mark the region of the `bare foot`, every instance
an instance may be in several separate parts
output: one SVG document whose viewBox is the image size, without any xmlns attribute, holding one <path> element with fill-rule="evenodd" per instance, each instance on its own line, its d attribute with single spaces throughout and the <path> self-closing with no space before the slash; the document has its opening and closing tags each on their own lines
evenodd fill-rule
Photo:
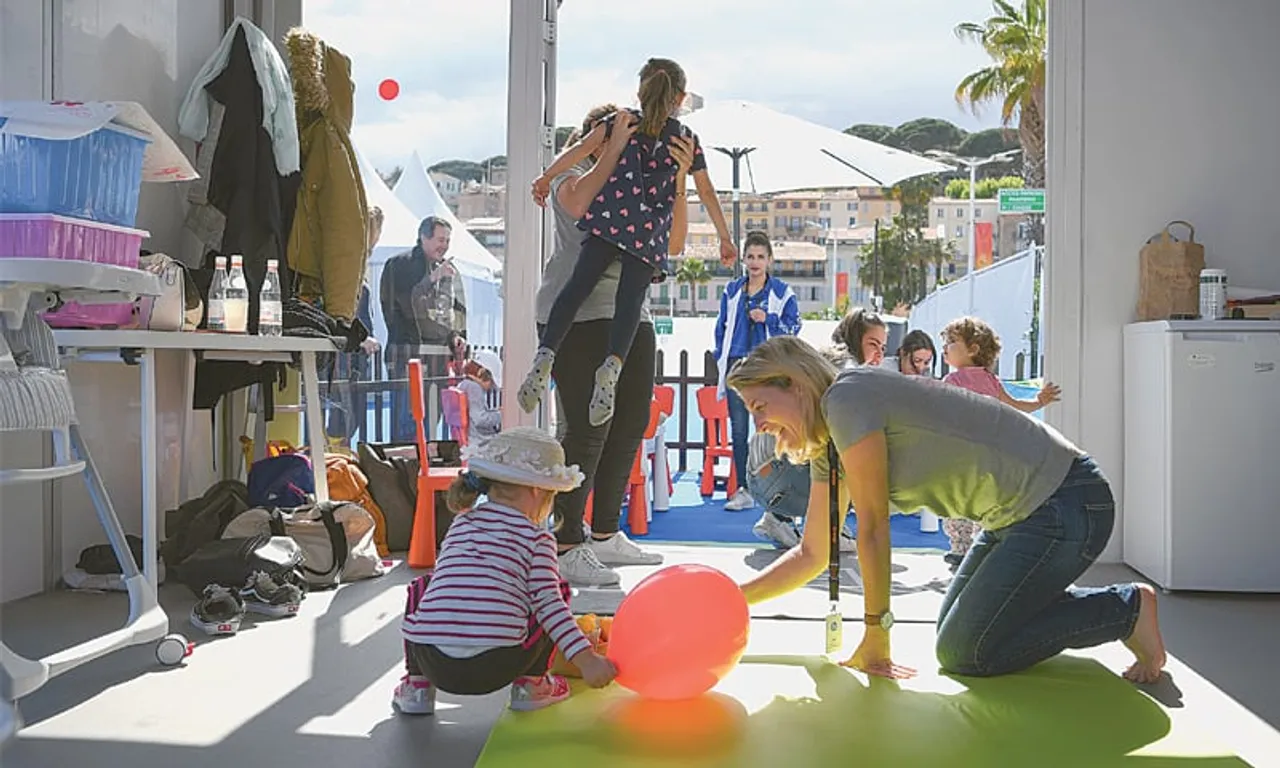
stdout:
<svg viewBox="0 0 1280 768">
<path fill-rule="evenodd" d="M 1136 660 L 1125 672 L 1123 676 L 1132 682 L 1149 684 L 1157 682 L 1166 663 L 1167 657 L 1158 622 L 1157 609 L 1157 594 L 1154 588 L 1146 584 L 1135 584 L 1140 591 L 1141 601 L 1139 615 L 1133 631 L 1129 638 L 1124 640 L 1124 644 L 1134 653 Z"/>
</svg>

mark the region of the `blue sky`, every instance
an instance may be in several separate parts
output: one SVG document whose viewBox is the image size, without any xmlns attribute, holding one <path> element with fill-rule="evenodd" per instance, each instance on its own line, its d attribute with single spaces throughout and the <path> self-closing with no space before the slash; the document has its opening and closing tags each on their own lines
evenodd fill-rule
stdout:
<svg viewBox="0 0 1280 768">
<path fill-rule="evenodd" d="M 975 45 L 958 41 L 951 30 L 961 21 L 980 21 L 990 14 L 990 0 L 648 0 L 623 4 L 612 0 L 565 0 L 561 8 L 557 112 L 560 125 L 576 123 L 588 107 L 603 101 L 633 102 L 638 68 L 650 56 L 672 57 L 685 67 L 692 90 L 710 99 L 747 99 L 840 130 L 854 123 L 897 124 L 923 115 L 944 118 L 971 130 L 998 124 L 990 109 L 977 118 L 958 107 L 952 93 L 963 75 L 989 63 L 985 53 Z M 381 169 L 389 169 L 416 149 L 427 163 L 450 158 L 479 159 L 504 152 L 509 2 L 502 0 L 309 0 L 304 5 L 304 24 L 353 59 L 357 91 L 355 140 L 363 153 Z M 388 103 L 377 96 L 377 83 L 391 77 L 401 84 L 400 97 Z M 642 9 L 643 20 L 631 19 L 636 8 Z"/>
</svg>

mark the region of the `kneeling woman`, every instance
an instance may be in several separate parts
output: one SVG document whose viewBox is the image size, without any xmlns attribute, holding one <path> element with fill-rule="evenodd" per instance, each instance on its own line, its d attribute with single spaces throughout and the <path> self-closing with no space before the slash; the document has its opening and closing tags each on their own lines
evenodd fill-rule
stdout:
<svg viewBox="0 0 1280 768">
<path fill-rule="evenodd" d="M 851 368 L 841 372 L 804 341 L 782 336 L 763 343 L 731 371 L 726 382 L 740 394 L 760 429 L 777 435 L 779 453 L 811 464 L 808 517 L 801 543 L 741 587 L 750 603 L 760 602 L 804 586 L 824 570 L 829 552 L 827 443 L 832 441 L 840 457 L 843 493 L 849 493 L 857 515 L 857 547 L 865 593 L 866 627 L 860 646 L 845 664 L 871 674 L 900 678 L 914 673 L 890 661 L 890 505 L 976 521 L 984 529 L 955 575 L 938 617 L 936 651 L 943 670 L 960 675 L 991 676 L 1023 670 L 1068 648 L 1086 648 L 1121 639 L 1138 658 L 1124 675 L 1135 682 L 1154 682 L 1166 661 L 1158 626 L 1155 590 L 1141 583 L 1082 589 L 1071 585 L 1101 553 L 1113 530 L 1115 507 L 1110 486 L 1091 458 L 1053 429 L 991 398 L 878 368 Z"/>
</svg>

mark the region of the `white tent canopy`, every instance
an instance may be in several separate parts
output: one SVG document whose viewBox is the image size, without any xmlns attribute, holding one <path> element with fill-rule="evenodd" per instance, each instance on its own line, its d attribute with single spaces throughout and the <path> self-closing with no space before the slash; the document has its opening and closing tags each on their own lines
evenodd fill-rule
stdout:
<svg viewBox="0 0 1280 768">
<path fill-rule="evenodd" d="M 394 194 L 419 220 L 428 216 L 436 216 L 449 222 L 453 228 L 453 234 L 448 255 L 465 271 L 468 265 L 481 266 L 489 270 L 490 276 L 501 275 L 502 265 L 494 256 L 469 233 L 443 200 L 427 172 L 418 154 L 415 150 L 406 163 L 394 188 Z"/>
<path fill-rule="evenodd" d="M 467 325 L 468 339 L 474 344 L 484 346 L 501 345 L 502 307 L 498 261 L 464 230 L 456 226 L 450 252 L 462 276 L 468 304 Z M 368 268 L 372 297 L 373 335 L 385 343 L 387 331 L 378 299 L 382 270 L 388 258 L 412 248 L 418 241 L 418 227 L 422 217 L 417 215 L 389 189 L 374 168 L 357 147 L 356 154 L 369 205 L 381 207 L 384 217 L 383 230 L 370 258 Z M 469 239 L 482 254 L 482 258 L 464 244 Z"/>
<path fill-rule="evenodd" d="M 733 158 L 740 158 L 739 191 L 761 194 L 800 190 L 866 187 L 890 187 L 908 178 L 954 170 L 950 166 L 816 124 L 746 101 L 714 101 L 680 119 L 698 135 L 703 147 L 711 176 L 719 191 L 733 191 Z"/>
</svg>

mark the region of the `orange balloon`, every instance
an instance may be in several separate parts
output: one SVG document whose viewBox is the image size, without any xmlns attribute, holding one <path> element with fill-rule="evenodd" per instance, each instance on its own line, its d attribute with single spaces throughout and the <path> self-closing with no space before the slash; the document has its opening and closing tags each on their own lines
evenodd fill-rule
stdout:
<svg viewBox="0 0 1280 768">
<path fill-rule="evenodd" d="M 643 696 L 663 700 L 687 699 L 702 694 L 714 686 L 739 662 L 748 642 L 750 617 L 745 598 L 735 582 L 719 570 L 704 565 L 682 564 L 662 569 L 640 582 L 620 604 L 609 634 L 608 656 L 618 669 L 617 683 Z"/>
</svg>

